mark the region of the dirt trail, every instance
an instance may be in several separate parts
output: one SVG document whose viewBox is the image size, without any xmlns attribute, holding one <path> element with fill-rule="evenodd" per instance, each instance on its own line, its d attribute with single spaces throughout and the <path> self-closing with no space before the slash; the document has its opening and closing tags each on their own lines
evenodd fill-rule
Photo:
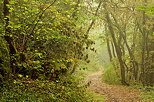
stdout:
<svg viewBox="0 0 154 102">
<path fill-rule="evenodd" d="M 102 72 L 103 71 L 99 71 L 99 72 L 94 73 L 88 76 L 87 75 L 87 80 L 85 81 L 90 82 L 91 82 L 91 83 L 89 87 L 90 90 L 94 91 L 94 92 L 99 94 L 105 96 L 106 100 L 105 102 L 143 102 L 142 100 L 137 97 L 143 92 L 141 92 L 138 90 L 132 89 L 122 86 L 118 85 L 120 86 L 114 85 L 109 85 L 101 82 Z"/>
</svg>

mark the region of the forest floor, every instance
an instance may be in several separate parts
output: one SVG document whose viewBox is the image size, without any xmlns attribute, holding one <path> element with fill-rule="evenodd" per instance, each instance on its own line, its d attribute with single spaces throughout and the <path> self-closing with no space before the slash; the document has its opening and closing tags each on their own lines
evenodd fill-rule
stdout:
<svg viewBox="0 0 154 102">
<path fill-rule="evenodd" d="M 90 84 L 88 88 L 89 89 L 92 91 L 105 97 L 105 102 L 144 102 L 142 99 L 137 96 L 140 96 L 142 93 L 142 91 L 135 89 L 127 87 L 120 85 L 110 85 L 102 82 L 102 71 L 101 71 L 94 73 L 87 76 L 86 81 L 86 83 L 90 82 Z M 147 102 L 151 102 L 149 101 L 145 101 Z"/>
</svg>

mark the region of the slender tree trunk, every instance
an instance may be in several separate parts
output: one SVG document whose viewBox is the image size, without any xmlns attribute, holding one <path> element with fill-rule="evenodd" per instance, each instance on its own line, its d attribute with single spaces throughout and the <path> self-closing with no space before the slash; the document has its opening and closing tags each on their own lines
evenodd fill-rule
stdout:
<svg viewBox="0 0 154 102">
<path fill-rule="evenodd" d="M 112 55 L 110 45 L 109 39 L 107 37 L 106 41 L 107 39 L 107 47 L 110 59 L 111 62 L 112 60 Z"/>
<path fill-rule="evenodd" d="M 113 42 L 114 41 L 111 41 L 112 49 L 113 57 L 116 58 L 115 49 Z"/>
<path fill-rule="evenodd" d="M 105 11 L 106 15 L 107 16 L 105 16 L 107 21 L 109 30 L 114 44 L 115 46 L 115 48 L 117 55 L 120 65 L 121 73 L 121 83 L 124 85 L 129 85 L 126 83 L 125 76 L 125 68 L 122 58 L 122 52 L 119 45 L 118 44 L 116 40 L 114 31 L 112 25 L 109 15 L 109 14 L 106 8 L 106 4 L 104 2 L 103 6 L 106 12 Z"/>
<path fill-rule="evenodd" d="M 139 67 L 138 69 L 138 64 L 135 60 L 135 58 L 131 49 L 129 46 L 129 45 L 126 38 L 126 26 L 125 24 L 125 29 L 121 30 L 121 28 L 113 14 L 112 13 L 112 17 L 113 17 L 116 24 L 116 26 L 119 31 L 120 38 L 122 38 L 124 42 L 129 53 L 130 59 L 131 63 L 130 61 L 132 67 L 131 67 L 133 70 L 134 78 L 136 81 L 138 77 L 138 73 Z M 123 53 L 125 51 L 123 47 Z"/>
<path fill-rule="evenodd" d="M 111 62 L 113 57 L 112 56 L 110 45 L 109 36 L 107 31 L 107 27 L 105 25 L 106 38 L 107 45 L 108 53 L 110 58 L 110 62 Z"/>
<path fill-rule="evenodd" d="M 97 20 L 93 19 L 91 23 L 90 24 L 90 25 L 87 30 L 86 33 L 87 35 L 90 31 L 90 30 L 95 22 Z M 95 12 L 94 16 L 98 16 L 97 15 L 102 3 L 102 0 L 100 0 L 99 4 Z"/>
<path fill-rule="evenodd" d="M 9 18 L 10 14 L 8 4 L 9 6 L 9 0 L 4 0 L 4 9 L 3 7 L 4 12 L 3 10 L 5 23 L 4 26 L 5 24 L 5 36 L 4 37 L 8 44 L 9 48 L 10 62 L 10 66 L 12 70 L 13 75 L 15 72 L 15 61 L 14 54 L 16 54 L 16 50 L 14 46 L 12 37 L 10 37 L 11 33 L 11 28 L 9 27 L 9 23 L 10 19 Z"/>
</svg>

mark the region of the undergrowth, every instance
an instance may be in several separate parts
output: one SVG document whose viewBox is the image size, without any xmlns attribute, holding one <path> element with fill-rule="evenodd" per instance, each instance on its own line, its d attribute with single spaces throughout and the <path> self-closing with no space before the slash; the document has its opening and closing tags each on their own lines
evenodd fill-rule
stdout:
<svg viewBox="0 0 154 102">
<path fill-rule="evenodd" d="M 144 93 L 139 97 L 142 98 L 146 101 L 144 102 L 150 102 L 148 101 L 153 102 L 154 102 L 154 87 L 143 87 L 140 89 L 142 89 Z"/>
<path fill-rule="evenodd" d="M 116 84 L 114 85 L 119 84 L 120 84 L 120 78 L 116 72 L 113 65 L 111 64 L 110 64 L 106 65 L 106 67 L 104 69 L 102 77 L 103 77 L 102 80 L 103 78 L 103 82 L 110 84 Z"/>
<path fill-rule="evenodd" d="M 64 81 L 59 81 L 57 80 L 56 82 L 52 81 L 47 81 L 49 80 L 44 81 L 38 80 L 25 79 L 19 80 L 14 80 L 12 83 L 3 85 L 3 88 L 1 88 L 0 97 L 1 97 L 0 102 L 94 102 L 93 97 L 90 96 L 90 93 L 87 92 L 85 87 L 80 85 L 79 84 L 79 79 L 78 81 L 76 77 L 70 77 L 63 80 Z"/>
<path fill-rule="evenodd" d="M 101 95 L 96 93 L 89 90 L 87 90 L 87 93 L 90 94 L 93 99 L 93 102 L 105 102 L 105 97 Z"/>
</svg>

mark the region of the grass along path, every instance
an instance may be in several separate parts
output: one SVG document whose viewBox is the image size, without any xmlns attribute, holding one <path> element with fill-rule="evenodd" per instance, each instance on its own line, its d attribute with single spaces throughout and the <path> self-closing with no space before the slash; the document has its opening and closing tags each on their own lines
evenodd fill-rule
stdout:
<svg viewBox="0 0 154 102">
<path fill-rule="evenodd" d="M 90 82 L 91 83 L 89 87 L 88 88 L 92 91 L 105 97 L 105 102 L 145 102 L 145 101 L 144 101 L 140 98 L 137 97 L 139 96 L 143 93 L 141 91 L 134 89 L 130 89 L 130 88 L 119 85 L 111 85 L 104 83 L 103 84 L 101 80 L 102 76 L 102 71 L 100 71 L 95 73 L 94 73 L 87 76 L 86 83 Z M 147 101 L 146 102 L 150 102 L 151 101 Z"/>
</svg>

